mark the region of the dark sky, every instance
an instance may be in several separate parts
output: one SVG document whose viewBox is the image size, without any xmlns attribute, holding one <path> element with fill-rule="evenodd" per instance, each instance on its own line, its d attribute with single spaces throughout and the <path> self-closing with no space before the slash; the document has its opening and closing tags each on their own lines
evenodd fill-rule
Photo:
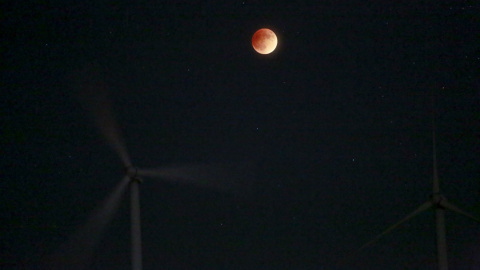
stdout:
<svg viewBox="0 0 480 270">
<path fill-rule="evenodd" d="M 1 238 L 0 269 L 38 269 L 78 229 L 123 176 L 121 161 L 107 144 L 77 97 L 79 71 L 94 66 L 101 71 L 103 84 L 109 91 L 115 116 L 135 165 L 143 167 L 204 163 L 249 164 L 248 169 L 235 177 L 245 177 L 248 183 L 231 194 L 212 189 L 145 178 L 141 188 L 141 198 L 144 269 L 436 269 L 434 213 L 428 210 L 341 265 L 337 263 L 430 198 L 432 183 L 432 92 L 436 100 L 437 146 L 439 174 L 444 195 L 455 205 L 480 217 L 479 124 L 480 4 L 470 1 L 373 1 L 142 1 L 51 1 L 40 5 L 17 1 L 2 8 L 1 180 Z M 130 269 L 130 242 L 128 199 L 127 195 L 103 237 L 88 269 Z M 447 236 L 451 269 L 480 269 L 480 225 L 457 214 L 446 212 Z M 258 55 L 249 44 L 254 31 L 265 26 L 275 31 L 280 42 L 271 55 Z"/>
</svg>

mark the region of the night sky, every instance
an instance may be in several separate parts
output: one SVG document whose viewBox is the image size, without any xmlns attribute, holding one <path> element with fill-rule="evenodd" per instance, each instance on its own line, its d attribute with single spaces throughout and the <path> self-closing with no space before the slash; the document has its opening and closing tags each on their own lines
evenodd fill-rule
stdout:
<svg viewBox="0 0 480 270">
<path fill-rule="evenodd" d="M 224 173 L 244 182 L 228 192 L 203 186 L 145 178 L 141 190 L 143 269 L 436 269 L 434 211 L 425 212 L 356 255 L 349 256 L 370 239 L 429 199 L 432 191 L 432 109 L 436 118 L 438 166 L 442 192 L 455 206 L 480 217 L 480 110 L 480 5 L 474 1 L 349 1 L 145 1 L 46 1 L 45 5 L 16 1 L 2 8 L 0 173 L 1 211 L 0 269 L 46 269 L 52 254 L 61 248 L 124 176 L 123 164 L 104 139 L 78 95 L 84 85 L 78 81 L 89 71 L 97 74 L 99 88 L 108 89 L 113 112 L 135 166 L 144 167 L 201 164 L 227 164 Z M 89 269 L 130 269 L 129 197 L 127 193 L 94 253 Z M 448 211 L 446 217 L 450 269 L 480 269 L 480 224 Z M 265 27 L 274 30 L 280 43 L 273 53 L 261 56 L 252 49 L 251 38 L 255 31 Z"/>
</svg>

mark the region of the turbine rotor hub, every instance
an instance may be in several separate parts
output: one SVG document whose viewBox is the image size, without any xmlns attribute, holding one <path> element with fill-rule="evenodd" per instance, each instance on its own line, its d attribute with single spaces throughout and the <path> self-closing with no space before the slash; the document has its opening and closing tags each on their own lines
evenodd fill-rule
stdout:
<svg viewBox="0 0 480 270">
<path fill-rule="evenodd" d="M 131 182 L 143 183 L 141 182 L 143 182 L 141 178 L 139 178 L 138 173 L 138 169 L 137 167 L 129 166 L 131 167 L 127 167 L 125 170 L 126 175 L 130 178 Z"/>
<path fill-rule="evenodd" d="M 126 175 L 131 178 L 137 177 L 138 172 L 138 168 L 137 167 L 129 166 L 131 167 L 126 167 L 125 170 Z"/>
<path fill-rule="evenodd" d="M 445 197 L 440 193 L 433 193 L 430 198 L 431 198 L 432 203 L 436 206 L 439 207 L 441 207 L 441 202 L 445 200 Z"/>
</svg>

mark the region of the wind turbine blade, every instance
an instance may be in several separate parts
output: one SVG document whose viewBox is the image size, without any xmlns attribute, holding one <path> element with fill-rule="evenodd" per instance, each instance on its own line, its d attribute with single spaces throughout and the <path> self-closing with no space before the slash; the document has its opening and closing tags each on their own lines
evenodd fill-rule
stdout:
<svg viewBox="0 0 480 270">
<path fill-rule="evenodd" d="M 115 151 L 122 161 L 125 167 L 130 167 L 132 164 L 119 129 L 113 113 L 111 102 L 108 96 L 107 86 L 101 77 L 100 71 L 98 67 L 90 67 L 90 69 L 82 72 L 79 79 L 80 99 L 93 118 L 97 127 L 111 148 Z"/>
<path fill-rule="evenodd" d="M 403 223 L 411 219 L 421 213 L 427 210 L 433 206 L 433 204 L 431 201 L 427 201 L 415 210 L 409 214 L 404 218 L 398 222 L 394 224 L 381 233 L 379 234 L 370 241 L 363 245 L 357 252 L 358 252 L 369 246 L 380 239 L 380 238 L 389 233 Z"/>
<path fill-rule="evenodd" d="M 445 199 L 443 199 L 439 204 L 440 206 L 444 208 L 452 211 L 462 215 L 475 221 L 479 223 L 480 223 L 480 219 L 464 211 L 451 203 Z"/>
<path fill-rule="evenodd" d="M 139 169 L 138 173 L 140 176 L 151 177 L 156 177 L 175 183 L 190 184 L 210 188 L 221 191 L 237 193 L 241 194 L 247 191 L 249 184 L 254 180 L 253 167 L 251 164 L 211 164 L 209 165 L 185 165 L 173 166 L 150 169 Z"/>
<path fill-rule="evenodd" d="M 125 177 L 115 188 L 112 193 L 108 196 L 97 210 L 92 213 L 85 225 L 81 227 L 59 251 L 53 255 L 52 259 L 49 263 L 51 265 L 50 269 L 86 269 L 91 261 L 92 255 L 94 254 L 95 248 L 100 240 L 107 226 L 111 221 L 118 209 L 122 196 L 128 185 L 129 181 L 129 177 Z"/>
<path fill-rule="evenodd" d="M 376 236 L 370 241 L 361 246 L 361 247 L 354 252 L 342 259 L 336 264 L 341 265 L 343 265 L 349 262 L 352 258 L 356 256 L 363 250 L 377 241 L 382 237 L 386 235 L 405 222 L 413 218 L 419 214 L 425 211 L 434 206 L 434 205 L 431 201 L 427 201 L 405 217 L 403 219 L 389 227 L 385 230 Z"/>
<path fill-rule="evenodd" d="M 433 180 L 432 193 L 435 194 L 439 194 L 440 192 L 440 188 L 437 165 L 437 161 L 436 142 L 436 134 L 435 113 L 435 99 L 433 93 L 432 94 L 432 146 L 433 166 Z"/>
<path fill-rule="evenodd" d="M 139 181 L 133 180 L 130 185 L 131 185 L 131 229 L 132 252 L 131 257 L 132 255 L 132 269 L 137 270 L 141 270 L 142 268 L 141 231 L 140 214 Z"/>
</svg>

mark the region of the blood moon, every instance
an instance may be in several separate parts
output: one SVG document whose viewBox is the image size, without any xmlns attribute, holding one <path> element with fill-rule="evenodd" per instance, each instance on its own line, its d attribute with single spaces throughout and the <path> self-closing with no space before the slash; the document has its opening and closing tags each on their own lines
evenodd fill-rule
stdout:
<svg viewBox="0 0 480 270">
<path fill-rule="evenodd" d="M 266 28 L 262 28 L 255 32 L 252 38 L 252 45 L 255 50 L 256 51 L 261 54 L 269 54 L 274 51 L 277 45 L 277 38 L 275 34 L 272 30 Z"/>
</svg>

